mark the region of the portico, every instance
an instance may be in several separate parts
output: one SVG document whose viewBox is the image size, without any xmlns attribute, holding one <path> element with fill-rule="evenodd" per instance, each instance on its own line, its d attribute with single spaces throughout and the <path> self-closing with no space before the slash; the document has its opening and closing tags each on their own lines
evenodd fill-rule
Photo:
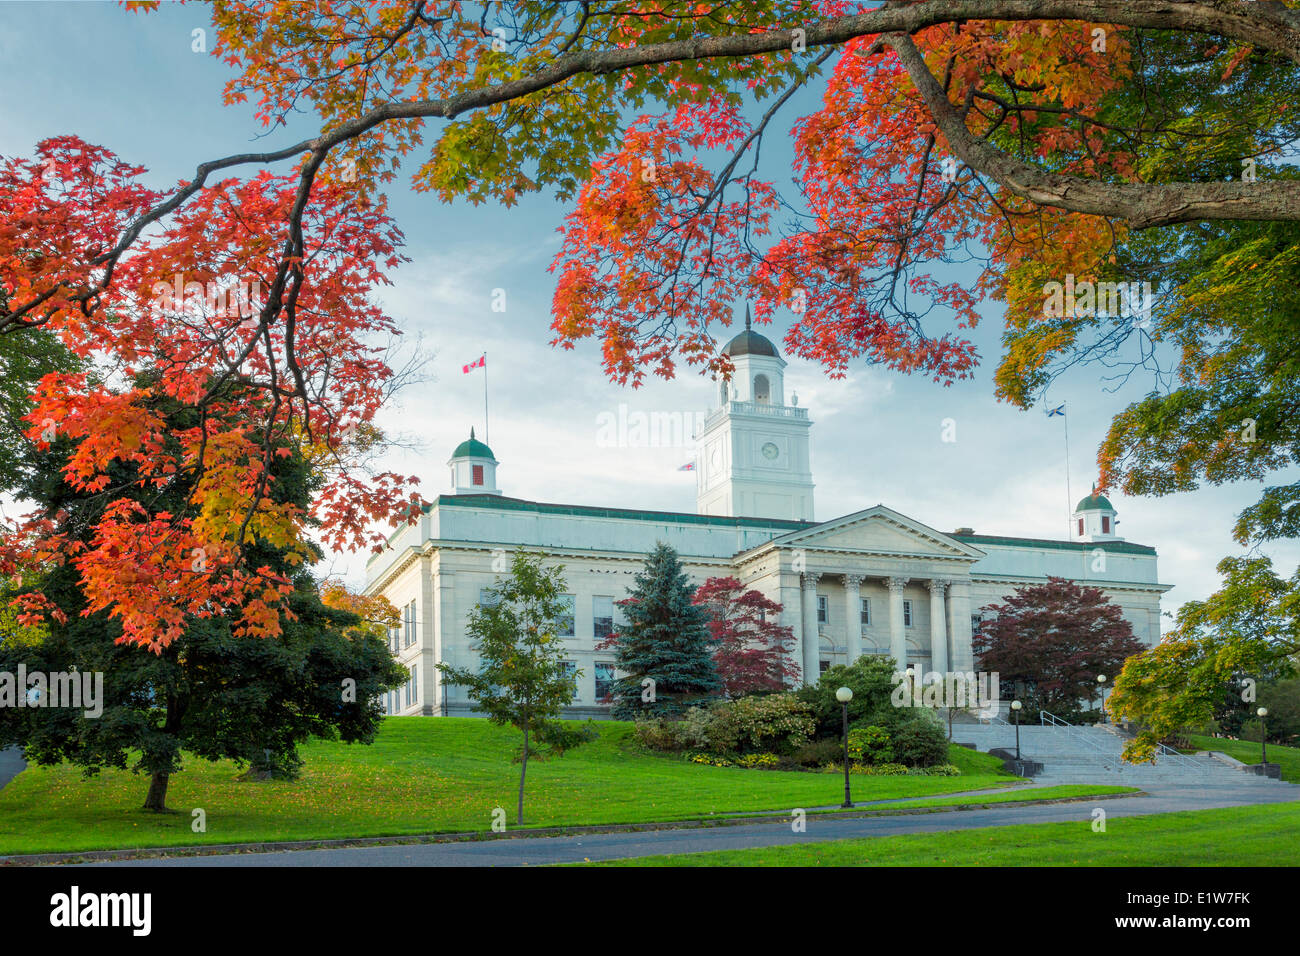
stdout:
<svg viewBox="0 0 1300 956">
<path fill-rule="evenodd" d="M 971 666 L 970 569 L 984 553 L 881 505 L 814 528 L 785 535 L 736 558 L 741 568 L 754 571 L 744 582 L 785 605 L 784 623 L 792 628 L 804 682 L 815 682 L 823 668 L 833 663 L 851 663 L 864 654 L 889 655 L 901 669 L 919 664 L 925 670 L 946 671 L 961 664 Z"/>
</svg>

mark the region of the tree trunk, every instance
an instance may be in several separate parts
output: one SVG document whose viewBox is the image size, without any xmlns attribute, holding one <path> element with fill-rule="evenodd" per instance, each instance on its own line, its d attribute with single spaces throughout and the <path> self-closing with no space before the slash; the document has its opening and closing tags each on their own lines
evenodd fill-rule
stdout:
<svg viewBox="0 0 1300 956">
<path fill-rule="evenodd" d="M 149 789 L 143 809 L 161 813 L 167 812 L 166 797 L 170 775 L 166 773 L 154 773 L 151 778 Z"/>
<path fill-rule="evenodd" d="M 528 757 L 528 728 L 526 723 L 523 730 L 523 748 L 521 764 L 521 773 L 517 806 L 517 825 L 523 826 L 524 787 Z"/>
</svg>

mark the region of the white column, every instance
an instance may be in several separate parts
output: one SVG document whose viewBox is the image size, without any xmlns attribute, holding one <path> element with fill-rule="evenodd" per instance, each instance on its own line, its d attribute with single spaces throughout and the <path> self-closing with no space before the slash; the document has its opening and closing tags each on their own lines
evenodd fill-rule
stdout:
<svg viewBox="0 0 1300 956">
<path fill-rule="evenodd" d="M 437 633 L 435 637 L 435 664 L 441 662 L 462 666 L 462 658 L 457 654 L 458 630 L 456 616 L 455 590 L 456 580 L 454 573 L 440 569 L 435 584 Z M 436 672 L 437 676 L 431 687 L 433 693 L 431 700 L 438 714 L 447 715 L 454 690 L 443 682 L 441 672 Z"/>
<path fill-rule="evenodd" d="M 951 582 L 946 579 L 933 579 L 928 582 L 930 594 L 931 647 L 931 667 L 933 671 L 944 673 L 948 671 L 948 641 L 944 592 Z"/>
<path fill-rule="evenodd" d="M 952 581 L 949 598 L 952 610 L 952 670 L 964 672 L 974 670 L 971 624 L 971 586 L 969 581 Z"/>
<path fill-rule="evenodd" d="M 791 628 L 793 644 L 788 653 L 801 674 L 803 669 L 802 656 L 803 615 L 801 603 L 801 587 L 799 575 L 782 572 L 781 577 L 780 599 L 782 606 L 781 623 Z"/>
<path fill-rule="evenodd" d="M 861 656 L 861 646 L 862 642 L 860 586 L 863 576 L 854 574 L 845 574 L 843 578 L 844 582 L 845 599 L 847 663 L 851 664 Z"/>
<path fill-rule="evenodd" d="M 890 650 L 899 671 L 904 671 L 907 665 L 903 603 L 903 590 L 908 582 L 908 578 L 892 577 L 885 580 L 890 593 Z"/>
<path fill-rule="evenodd" d="M 817 596 L 816 587 L 821 574 L 813 572 L 804 572 L 802 596 L 803 604 L 803 625 L 802 629 L 803 651 L 803 675 L 805 684 L 816 684 L 820 677 L 819 630 L 817 619 Z"/>
</svg>

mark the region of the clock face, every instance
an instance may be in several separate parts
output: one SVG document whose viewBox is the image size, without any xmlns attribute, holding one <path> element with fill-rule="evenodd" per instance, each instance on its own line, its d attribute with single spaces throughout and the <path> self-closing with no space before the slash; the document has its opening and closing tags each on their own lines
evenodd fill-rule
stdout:
<svg viewBox="0 0 1300 956">
<path fill-rule="evenodd" d="M 762 446 L 761 451 L 764 456 L 770 460 L 776 460 L 779 456 L 779 448 L 774 442 L 767 442 Z"/>
</svg>

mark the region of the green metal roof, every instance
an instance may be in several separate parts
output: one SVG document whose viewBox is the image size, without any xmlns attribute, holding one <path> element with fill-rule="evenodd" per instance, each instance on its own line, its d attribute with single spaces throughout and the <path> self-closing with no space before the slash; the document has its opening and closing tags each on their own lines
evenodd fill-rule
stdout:
<svg viewBox="0 0 1300 956">
<path fill-rule="evenodd" d="M 1093 493 L 1081 500 L 1076 507 L 1076 512 L 1091 510 L 1115 510 L 1110 502 L 1103 496 Z"/>
<path fill-rule="evenodd" d="M 978 546 L 982 545 L 1039 548 L 1044 549 L 1086 551 L 1102 548 L 1109 553 L 1120 553 L 1153 555 L 1157 553 L 1155 548 L 1123 541 L 1079 542 L 1046 539 L 1035 539 L 982 535 L 950 534 L 949 537 L 962 542 Z"/>
<path fill-rule="evenodd" d="M 814 527 L 822 522 L 708 515 L 558 504 L 542 503 L 496 495 L 471 495 L 439 495 L 431 506 L 487 507 L 502 510 L 524 511 L 542 514 L 551 514 L 647 521 L 666 521 L 682 524 L 699 524 L 733 528 L 756 528 L 778 530 L 782 533 Z"/>
<path fill-rule="evenodd" d="M 451 458 L 470 457 L 478 457 L 490 459 L 495 462 L 496 460 L 492 451 L 487 445 L 476 440 L 473 428 L 471 428 L 470 438 L 458 445 L 452 454 Z"/>
</svg>

